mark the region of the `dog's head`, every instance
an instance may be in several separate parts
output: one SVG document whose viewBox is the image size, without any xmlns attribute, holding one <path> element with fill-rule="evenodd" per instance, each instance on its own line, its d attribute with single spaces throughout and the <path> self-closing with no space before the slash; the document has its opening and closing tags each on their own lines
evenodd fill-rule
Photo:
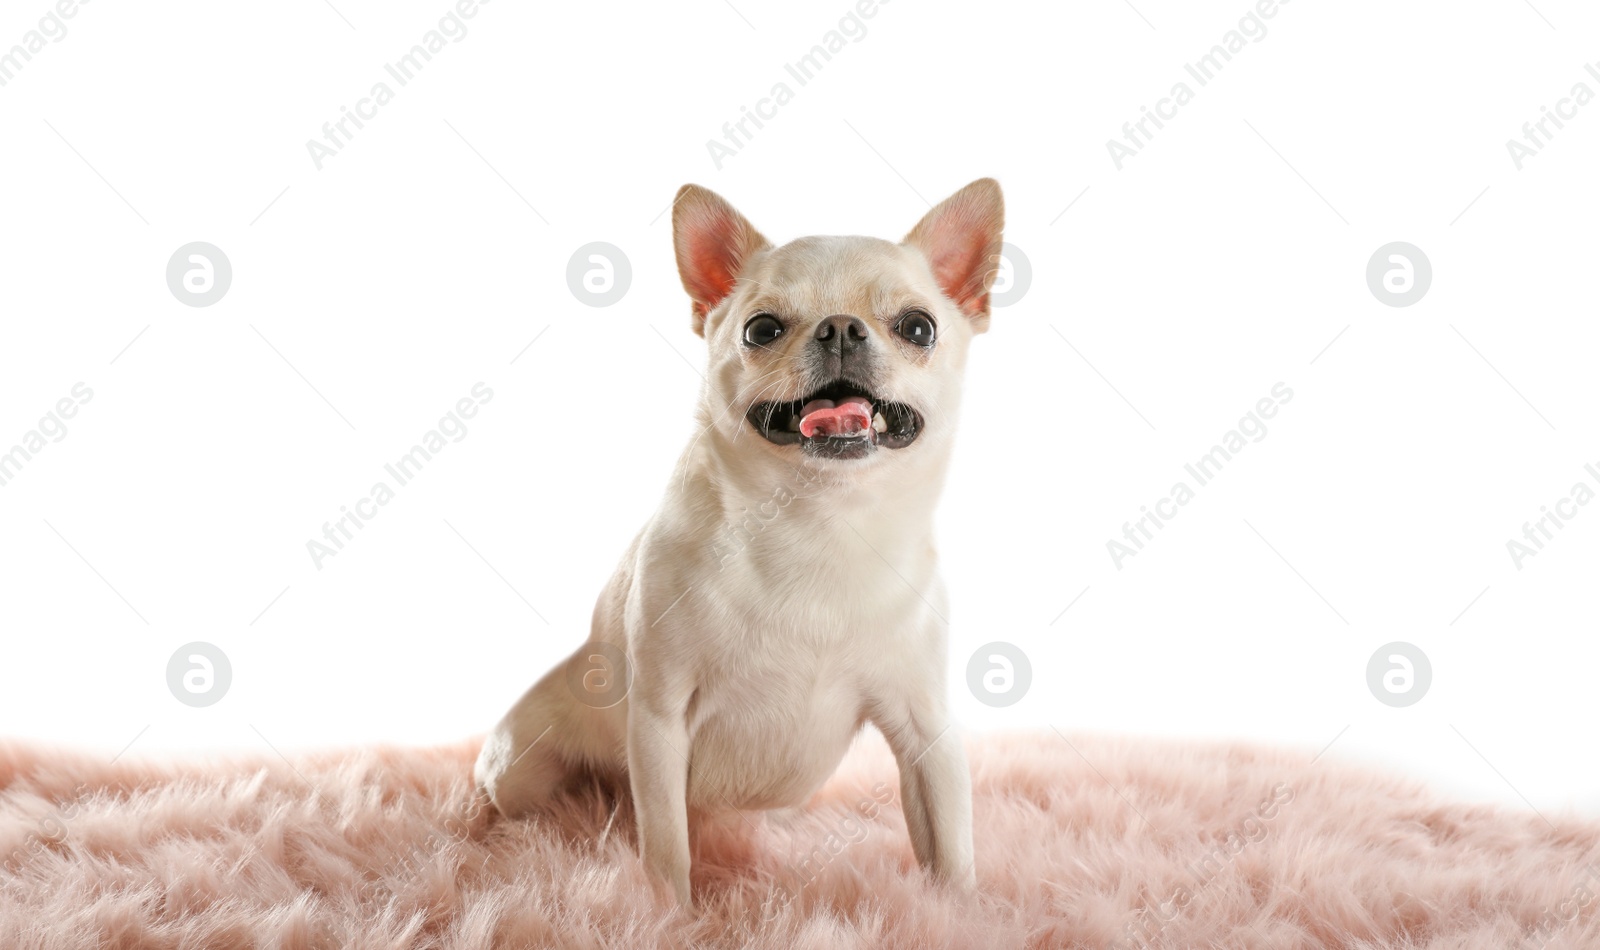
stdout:
<svg viewBox="0 0 1600 950">
<path fill-rule="evenodd" d="M 867 237 L 808 237 L 775 248 L 725 200 L 700 186 L 684 186 L 674 206 L 674 236 L 679 272 L 693 304 L 693 329 L 707 339 L 710 353 L 703 421 L 733 445 L 816 464 L 882 464 L 937 453 L 948 447 L 956 417 L 967 348 L 973 336 L 986 330 L 990 315 L 989 293 L 1000 259 L 1003 206 L 1000 188 L 993 179 L 979 179 L 934 207 L 899 244 Z"/>
</svg>

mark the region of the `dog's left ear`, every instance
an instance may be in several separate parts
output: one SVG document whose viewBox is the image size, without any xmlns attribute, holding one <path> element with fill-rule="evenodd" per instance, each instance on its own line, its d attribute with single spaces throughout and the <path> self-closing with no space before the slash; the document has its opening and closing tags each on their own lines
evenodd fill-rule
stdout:
<svg viewBox="0 0 1600 950">
<path fill-rule="evenodd" d="M 703 336 L 707 314 L 732 291 L 739 273 L 751 254 L 769 246 L 769 242 L 736 210 L 716 193 L 697 185 L 687 184 L 680 189 L 673 207 L 673 221 L 675 252 L 682 283 L 693 302 L 692 326 L 697 334 Z"/>
<path fill-rule="evenodd" d="M 942 290 L 970 319 L 975 331 L 982 332 L 988 328 L 990 313 L 990 289 L 1000 266 L 1004 212 L 1002 194 L 998 182 L 991 178 L 982 178 L 969 184 L 937 205 L 915 226 L 902 243 L 918 248 L 926 256 L 933 274 Z"/>
</svg>

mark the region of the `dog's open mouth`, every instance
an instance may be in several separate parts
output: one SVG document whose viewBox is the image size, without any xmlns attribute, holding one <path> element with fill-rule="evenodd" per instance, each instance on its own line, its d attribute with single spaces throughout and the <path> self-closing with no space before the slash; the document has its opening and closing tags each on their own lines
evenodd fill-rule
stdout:
<svg viewBox="0 0 1600 950">
<path fill-rule="evenodd" d="M 921 432 L 923 421 L 919 413 L 909 405 L 881 400 L 857 385 L 843 380 L 829 384 L 798 400 L 783 402 L 765 402 L 754 405 L 746 415 L 750 423 L 764 438 L 777 445 L 798 445 L 806 452 L 826 457 L 848 459 L 864 457 L 876 447 L 899 449 L 911 444 Z"/>
</svg>

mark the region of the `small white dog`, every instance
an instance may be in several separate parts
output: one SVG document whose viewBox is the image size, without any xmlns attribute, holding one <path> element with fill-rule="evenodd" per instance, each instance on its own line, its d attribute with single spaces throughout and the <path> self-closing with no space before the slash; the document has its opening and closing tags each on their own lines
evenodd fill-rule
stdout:
<svg viewBox="0 0 1600 950">
<path fill-rule="evenodd" d="M 866 237 L 809 237 L 775 248 L 723 199 L 703 187 L 684 186 L 673 208 L 674 242 L 682 282 L 693 302 L 693 327 L 709 344 L 709 364 L 697 414 L 702 430 L 686 451 L 658 512 L 637 537 L 596 605 L 589 642 L 530 689 L 487 737 L 474 778 L 502 814 L 516 817 L 539 807 L 576 774 L 627 775 L 637 813 L 641 856 L 656 882 L 690 905 L 689 813 L 802 805 L 830 776 L 865 722 L 884 734 L 898 759 L 903 807 L 916 859 L 938 879 L 971 888 L 974 880 L 969 776 L 961 742 L 946 714 L 946 599 L 932 539 L 932 516 L 950 457 L 968 344 L 990 321 L 989 291 L 1000 258 L 1003 205 L 998 183 L 981 178 L 939 204 L 898 244 Z"/>
</svg>

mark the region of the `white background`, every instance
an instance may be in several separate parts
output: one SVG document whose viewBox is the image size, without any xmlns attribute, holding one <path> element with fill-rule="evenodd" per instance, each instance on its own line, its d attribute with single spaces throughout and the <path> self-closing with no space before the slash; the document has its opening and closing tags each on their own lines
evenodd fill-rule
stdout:
<svg viewBox="0 0 1600 950">
<path fill-rule="evenodd" d="M 444 0 L 132 5 L 98 0 L 0 89 L 0 449 L 18 439 L 80 380 L 95 396 L 0 493 L 0 735 L 135 755 L 450 742 L 486 730 L 533 678 L 584 639 L 594 596 L 654 504 L 690 428 L 704 354 L 673 266 L 666 206 L 685 180 L 718 189 L 777 241 L 819 232 L 902 236 L 932 202 L 979 175 L 999 177 L 1008 198 L 1007 239 L 1032 260 L 1032 288 L 975 344 L 957 454 L 938 529 L 953 596 L 951 689 L 959 718 L 977 733 L 1038 729 L 1270 741 L 1405 770 L 1454 794 L 1552 810 L 1600 807 L 1592 728 L 1599 506 L 1590 506 L 1518 571 L 1505 546 L 1600 460 L 1593 422 L 1598 103 L 1587 107 L 1519 172 L 1504 143 L 1564 96 L 1599 55 L 1596 11 L 1575 1 L 1291 3 L 1120 172 L 1105 148 L 1252 8 L 1245 0 L 952 4 L 894 0 L 803 89 L 784 72 L 852 9 L 847 0 L 490 5 L 320 171 L 305 148 L 452 7 Z M 342 552 L 316 570 L 305 547 L 480 380 L 495 398 Z M 1295 397 L 1143 552 L 1116 569 L 1105 547 L 1280 380 Z M 967 658 L 994 639 L 1014 642 L 1032 658 L 1033 688 L 1018 705 L 994 710 L 966 691 Z M 1433 687 L 1417 706 L 1390 709 L 1367 691 L 1367 659 L 1392 640 L 1415 642 L 1432 659 Z M 191 640 L 213 641 L 232 659 L 232 689 L 210 708 L 181 706 L 166 687 L 167 658 Z M 208 309 L 181 305 L 164 282 L 168 257 L 191 240 L 219 245 L 234 266 L 230 292 Z M 632 260 L 632 288 L 614 307 L 586 307 L 566 286 L 567 258 L 591 240 L 615 243 Z M 1435 272 L 1429 293 L 1407 309 L 1376 301 L 1363 275 L 1374 250 L 1397 239 L 1423 248 Z M 720 169 L 705 145 L 782 80 L 795 97 Z M 21 40 L 51 5 L 17 0 L 0 13 L 0 48 Z"/>
</svg>

